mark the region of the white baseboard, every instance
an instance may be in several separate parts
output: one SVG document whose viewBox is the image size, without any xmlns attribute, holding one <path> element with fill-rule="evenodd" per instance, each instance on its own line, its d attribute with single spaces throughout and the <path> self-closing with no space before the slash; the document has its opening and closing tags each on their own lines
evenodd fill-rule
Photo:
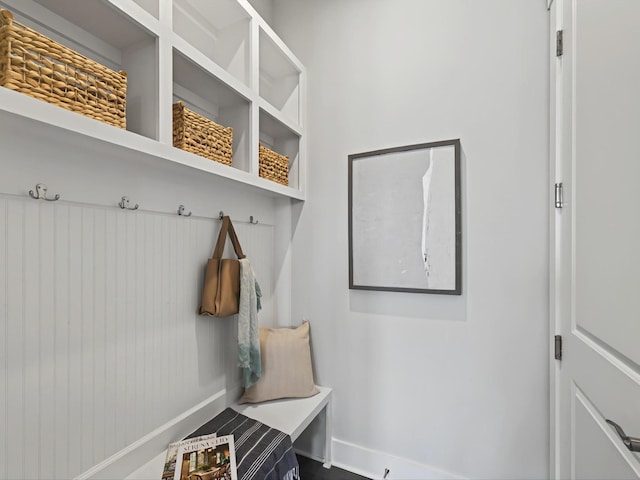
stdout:
<svg viewBox="0 0 640 480">
<path fill-rule="evenodd" d="M 423 464 L 382 452 L 369 449 L 350 443 L 339 440 L 334 438 L 332 442 L 332 464 L 337 467 L 372 479 L 384 479 L 385 469 L 389 469 L 386 480 L 463 480 L 463 477 Z"/>
<path fill-rule="evenodd" d="M 222 411 L 236 399 L 237 392 L 228 393 L 226 388 L 215 394 L 136 441 L 78 476 L 75 480 L 94 480 L 124 478 L 165 450 L 168 444 L 184 437 L 192 432 Z"/>
</svg>

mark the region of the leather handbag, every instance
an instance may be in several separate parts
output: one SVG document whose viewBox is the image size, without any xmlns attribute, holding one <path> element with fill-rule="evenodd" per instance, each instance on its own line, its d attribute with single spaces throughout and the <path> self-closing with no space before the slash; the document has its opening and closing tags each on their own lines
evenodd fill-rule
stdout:
<svg viewBox="0 0 640 480">
<path fill-rule="evenodd" d="M 238 260 L 245 258 L 229 216 L 224 216 L 213 255 L 207 262 L 200 314 L 218 317 L 225 317 L 239 313 L 240 280 L 240 264 Z M 238 259 L 221 259 L 228 234 Z"/>
</svg>

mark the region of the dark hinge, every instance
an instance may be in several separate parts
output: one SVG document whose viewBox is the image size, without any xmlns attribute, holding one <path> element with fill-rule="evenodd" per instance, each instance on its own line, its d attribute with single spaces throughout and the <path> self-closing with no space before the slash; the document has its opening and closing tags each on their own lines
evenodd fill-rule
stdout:
<svg viewBox="0 0 640 480">
<path fill-rule="evenodd" d="M 555 355 L 554 355 L 556 360 L 561 360 L 562 358 L 562 339 L 561 335 L 555 335 Z"/>
<path fill-rule="evenodd" d="M 563 54 L 563 30 L 558 30 L 556 33 L 556 56 L 560 58 Z"/>
<path fill-rule="evenodd" d="M 555 208 L 559 209 L 563 208 L 563 184 L 561 183 L 555 183 Z"/>
</svg>

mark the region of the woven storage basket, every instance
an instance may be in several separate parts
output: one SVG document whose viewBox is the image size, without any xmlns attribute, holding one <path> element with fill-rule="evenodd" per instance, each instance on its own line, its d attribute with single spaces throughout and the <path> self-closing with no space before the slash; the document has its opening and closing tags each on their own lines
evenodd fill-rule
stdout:
<svg viewBox="0 0 640 480">
<path fill-rule="evenodd" d="M 14 20 L 11 12 L 3 9 L 0 12 L 0 85 L 121 128 L 126 128 L 126 119 L 125 114 L 127 79 L 125 72 L 116 72 L 60 44 Z"/>
<path fill-rule="evenodd" d="M 232 147 L 233 129 L 229 127 L 224 127 L 186 108 L 182 102 L 173 103 L 173 146 L 227 165 L 232 165 Z"/>
<path fill-rule="evenodd" d="M 283 185 L 288 186 L 288 170 L 289 164 L 288 157 L 280 154 L 260 144 L 259 145 L 259 176 L 273 181 Z"/>
</svg>

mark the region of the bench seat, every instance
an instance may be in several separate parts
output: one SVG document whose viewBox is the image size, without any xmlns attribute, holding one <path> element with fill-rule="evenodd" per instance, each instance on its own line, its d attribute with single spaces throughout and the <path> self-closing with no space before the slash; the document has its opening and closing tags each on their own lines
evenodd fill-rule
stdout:
<svg viewBox="0 0 640 480">
<path fill-rule="evenodd" d="M 323 466 L 330 469 L 331 463 L 331 439 L 332 435 L 331 404 L 332 388 L 318 386 L 320 392 L 312 397 L 296 399 L 286 399 L 276 400 L 254 404 L 232 404 L 231 408 L 248 417 L 288 434 L 292 441 L 296 440 L 300 435 L 322 411 L 325 416 L 325 438 Z M 159 479 L 162 473 L 166 456 L 166 449 L 125 478 L 129 480 L 138 480 Z"/>
</svg>

